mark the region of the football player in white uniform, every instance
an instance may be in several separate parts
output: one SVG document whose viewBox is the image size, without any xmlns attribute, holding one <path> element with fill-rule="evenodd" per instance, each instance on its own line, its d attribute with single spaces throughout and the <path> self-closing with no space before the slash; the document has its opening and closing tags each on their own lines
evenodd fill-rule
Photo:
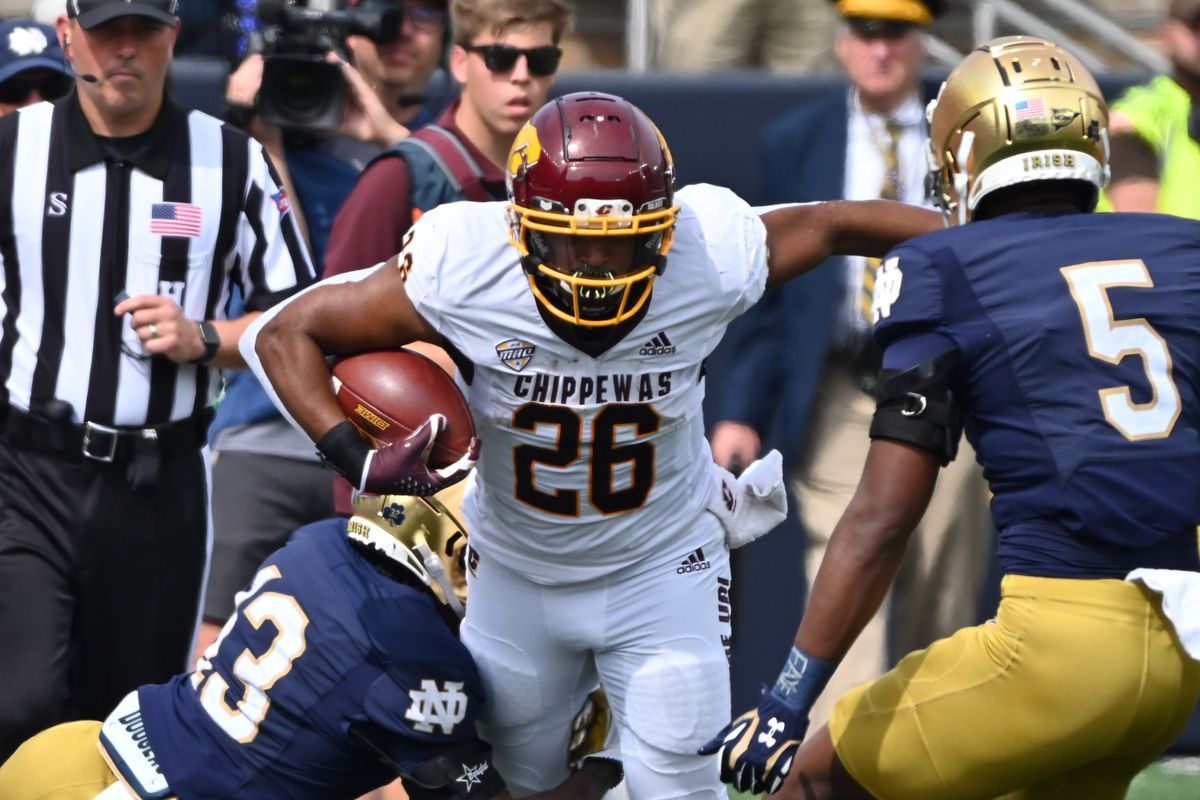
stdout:
<svg viewBox="0 0 1200 800">
<path fill-rule="evenodd" d="M 725 798 L 716 760 L 695 751 L 729 716 L 730 569 L 723 524 L 708 510 L 714 485 L 702 421 L 703 365 L 730 321 L 759 299 L 766 286 L 799 275 L 835 252 L 880 256 L 898 241 L 942 227 L 936 213 L 885 201 L 788 206 L 760 215 L 729 190 L 703 184 L 674 192 L 674 167 L 662 134 L 641 111 L 617 96 L 581 92 L 556 99 L 537 112 L 517 137 L 508 162 L 509 203 L 454 203 L 430 211 L 413 227 L 400 254 L 385 265 L 325 281 L 272 310 L 242 343 L 247 359 L 287 414 L 312 437 L 327 462 L 363 491 L 430 493 L 461 477 L 478 453 L 478 472 L 462 509 L 472 534 L 471 601 L 461 635 L 479 664 L 489 695 L 481 733 L 494 746 L 496 766 L 517 795 L 556 785 L 567 773 L 562 754 L 573 714 L 599 677 L 612 703 L 629 794 L 634 798 Z M 459 378 L 486 446 L 440 472 L 427 467 L 423 456 L 443 421 L 436 416 L 403 443 L 375 450 L 346 420 L 333 395 L 325 355 L 397 347 L 413 340 L 441 341 L 460 364 Z"/>
</svg>

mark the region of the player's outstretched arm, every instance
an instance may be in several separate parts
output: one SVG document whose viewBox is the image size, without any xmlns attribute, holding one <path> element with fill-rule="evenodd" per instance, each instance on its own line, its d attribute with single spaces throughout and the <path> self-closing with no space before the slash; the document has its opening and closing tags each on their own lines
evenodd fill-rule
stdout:
<svg viewBox="0 0 1200 800">
<path fill-rule="evenodd" d="M 940 467 L 939 457 L 928 450 L 897 441 L 876 438 L 872 443 L 857 491 L 836 526 L 816 579 L 790 655 L 774 686 L 767 690 L 758 706 L 730 723 L 699 752 L 719 754 L 722 780 L 741 791 L 774 793 L 782 788 L 808 726 L 809 711 L 837 665 L 881 603 L 902 561 L 909 536 L 925 511 Z"/>
<path fill-rule="evenodd" d="M 767 285 L 772 286 L 801 275 L 833 255 L 856 255 L 882 257 L 893 247 L 910 238 L 942 229 L 944 225 L 940 213 L 894 201 L 870 200 L 866 201 L 828 201 L 777 207 L 763 214 L 762 219 L 766 227 L 769 256 Z"/>
</svg>

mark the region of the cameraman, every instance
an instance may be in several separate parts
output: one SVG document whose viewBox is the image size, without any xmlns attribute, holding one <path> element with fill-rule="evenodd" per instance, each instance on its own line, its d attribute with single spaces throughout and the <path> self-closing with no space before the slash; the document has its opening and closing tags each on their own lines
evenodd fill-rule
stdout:
<svg viewBox="0 0 1200 800">
<path fill-rule="evenodd" d="M 425 99 L 424 90 L 438 66 L 447 32 L 446 0 L 367 0 L 356 3 L 342 2 L 341 10 L 403 9 L 403 23 L 383 42 L 352 34 L 344 42 L 350 64 L 334 52 L 325 57 L 340 66 L 347 85 L 346 111 L 338 128 L 318 131 L 284 130 L 265 121 L 255 113 L 263 72 L 263 56 L 250 55 L 230 77 L 226 94 L 231 116 L 262 142 L 275 163 L 289 195 L 276 203 L 289 202 L 309 241 L 319 271 L 332 221 L 368 160 L 435 117 L 440 109 Z M 330 474 L 320 466 L 310 442 L 280 417 L 250 372 L 234 372 L 208 436 L 216 457 L 213 471 L 214 549 L 198 652 L 202 652 L 232 611 L 234 594 L 248 584 L 258 564 L 285 541 L 290 530 L 328 516 L 332 509 Z"/>
</svg>

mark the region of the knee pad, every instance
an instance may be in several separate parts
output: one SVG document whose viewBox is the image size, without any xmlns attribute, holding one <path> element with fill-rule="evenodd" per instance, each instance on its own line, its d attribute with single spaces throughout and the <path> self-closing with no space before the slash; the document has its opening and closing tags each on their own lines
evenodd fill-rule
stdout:
<svg viewBox="0 0 1200 800">
<path fill-rule="evenodd" d="M 476 662 L 485 686 L 487 703 L 480 721 L 501 728 L 513 728 L 526 725 L 542 716 L 545 706 L 537 668 L 530 658 L 514 645 L 482 634 L 465 623 L 461 630 L 461 637 Z"/>
<path fill-rule="evenodd" d="M 722 728 L 730 714 L 730 698 L 728 666 L 723 650 L 699 638 L 671 642 L 671 650 L 648 658 L 631 676 L 624 706 L 625 726 L 637 740 L 664 754 L 695 756 L 696 750 Z"/>
</svg>

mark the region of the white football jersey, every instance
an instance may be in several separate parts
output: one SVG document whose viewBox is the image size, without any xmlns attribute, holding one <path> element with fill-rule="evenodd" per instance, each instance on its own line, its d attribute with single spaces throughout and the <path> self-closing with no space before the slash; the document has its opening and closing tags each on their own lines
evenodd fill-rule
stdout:
<svg viewBox="0 0 1200 800">
<path fill-rule="evenodd" d="M 627 566 L 662 548 L 684 549 L 711 492 L 711 457 L 702 422 L 703 361 L 717 345 L 729 322 L 758 300 L 765 288 L 767 257 L 764 225 L 750 207 L 728 189 L 696 184 L 675 194 L 682 211 L 664 272 L 655 283 L 648 312 L 626 337 L 596 358 L 579 351 L 558 337 L 542 320 L 515 247 L 509 244 L 504 203 L 452 203 L 428 212 L 413 228 L 402 261 L 410 270 L 406 288 L 416 308 L 474 366 L 473 375 L 460 375 L 482 444 L 476 477 L 462 508 L 475 549 L 535 581 L 548 584 L 589 580 Z"/>
</svg>

